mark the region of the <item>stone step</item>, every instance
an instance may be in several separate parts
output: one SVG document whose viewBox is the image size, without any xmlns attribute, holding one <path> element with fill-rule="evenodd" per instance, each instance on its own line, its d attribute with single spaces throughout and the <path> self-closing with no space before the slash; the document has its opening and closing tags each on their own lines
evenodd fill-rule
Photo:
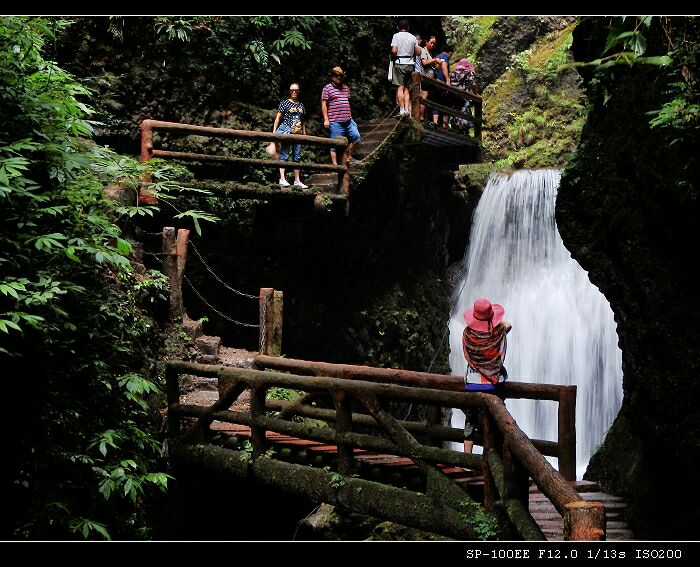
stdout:
<svg viewBox="0 0 700 567">
<path fill-rule="evenodd" d="M 221 338 L 217 336 L 210 336 L 202 335 L 196 339 L 195 346 L 201 355 L 210 356 L 215 356 L 218 358 L 221 346 Z"/>
<path fill-rule="evenodd" d="M 192 338 L 195 339 L 203 335 L 202 322 L 200 321 L 190 319 L 186 314 L 183 318 L 182 327 L 186 334 Z"/>
</svg>

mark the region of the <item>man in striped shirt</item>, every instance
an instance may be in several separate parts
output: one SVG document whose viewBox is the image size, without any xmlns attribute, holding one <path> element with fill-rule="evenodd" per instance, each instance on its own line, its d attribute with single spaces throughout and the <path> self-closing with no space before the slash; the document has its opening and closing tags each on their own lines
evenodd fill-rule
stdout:
<svg viewBox="0 0 700 567">
<path fill-rule="evenodd" d="M 329 73 L 331 80 L 323 89 L 321 97 L 321 104 L 324 121 L 324 127 L 329 130 L 329 137 L 346 136 L 350 142 L 345 157 L 345 163 L 349 162 L 355 143 L 361 139 L 357 125 L 352 118 L 349 100 L 350 94 L 348 86 L 344 84 L 345 74 L 341 67 L 337 66 L 332 68 Z M 337 165 L 336 150 L 333 146 L 330 150 L 331 161 L 333 165 Z"/>
</svg>

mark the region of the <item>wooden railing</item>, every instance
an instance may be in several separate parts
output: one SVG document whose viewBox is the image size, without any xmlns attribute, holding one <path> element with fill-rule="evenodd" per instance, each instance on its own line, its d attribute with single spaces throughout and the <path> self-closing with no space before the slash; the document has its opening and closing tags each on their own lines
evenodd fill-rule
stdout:
<svg viewBox="0 0 700 567">
<path fill-rule="evenodd" d="M 147 119 L 142 121 L 141 126 L 142 137 L 141 142 L 141 161 L 145 162 L 154 157 L 183 160 L 205 161 L 246 164 L 259 167 L 277 168 L 281 167 L 304 170 L 338 172 L 338 191 L 347 194 L 349 190 L 349 169 L 345 159 L 348 141 L 345 137 L 328 138 L 313 136 L 290 134 L 281 134 L 259 131 L 238 130 L 226 128 L 209 127 Z M 293 143 L 299 143 L 329 147 L 335 146 L 339 165 L 304 162 L 286 162 L 277 160 L 239 157 L 235 156 L 215 155 L 154 149 L 154 130 L 164 130 L 184 136 L 190 135 L 220 137 L 236 139 Z"/>
<path fill-rule="evenodd" d="M 466 119 L 474 125 L 473 131 L 475 140 L 481 143 L 482 139 L 482 97 L 474 93 L 449 85 L 442 81 L 437 80 L 418 73 L 412 73 L 411 93 L 412 111 L 413 116 L 420 116 L 420 106 L 422 105 L 439 111 L 448 115 Z M 421 98 L 421 82 L 432 85 L 436 89 L 446 93 L 450 93 L 462 98 L 470 100 L 473 111 L 473 116 L 456 109 L 440 104 L 433 100 Z"/>
<path fill-rule="evenodd" d="M 489 511 L 498 503 L 502 504 L 521 536 L 526 539 L 544 539 L 542 532 L 528 512 L 528 481 L 530 476 L 563 516 L 565 539 L 605 540 L 605 514 L 603 504 L 585 501 L 548 462 L 517 425 L 498 397 L 485 393 L 448 391 L 431 387 L 435 376 L 389 369 L 327 365 L 343 378 L 317 374 L 325 364 L 260 356 L 254 360 L 257 368 L 278 366 L 272 361 L 286 362 L 312 376 L 199 364 L 176 361 L 167 363 L 168 421 L 169 444 L 175 458 L 187 463 L 215 466 L 239 476 L 278 486 L 282 483 L 285 490 L 331 503 L 339 503 L 361 513 L 385 514 L 388 519 L 464 539 L 475 539 L 483 525 L 483 514 L 467 493 L 442 473 L 436 463 L 482 470 L 484 474 L 484 506 Z M 484 457 L 420 443 L 414 435 L 441 441 L 462 439 L 462 431 L 428 420 L 411 424 L 394 418 L 384 407 L 385 401 L 403 401 L 435 407 L 465 408 L 479 406 L 484 410 Z M 404 489 L 390 488 L 391 497 L 376 483 L 353 477 L 355 463 L 354 448 L 409 457 L 427 478 L 426 495 Z M 267 431 L 337 445 L 338 473 L 262 458 L 268 449 Z M 229 450 L 203 443 L 208 438 L 210 425 L 214 420 L 244 425 L 251 429 L 252 460 L 233 458 Z M 179 374 L 219 378 L 220 401 L 210 407 L 180 404 Z M 266 399 L 270 387 L 291 388 L 313 394 L 326 393 L 334 401 L 334 409 L 317 408 L 307 404 L 290 404 Z M 227 410 L 246 388 L 251 390 L 250 413 Z M 328 422 L 332 427 L 318 427 L 289 420 L 290 415 L 305 415 Z M 357 424 L 379 428 L 385 436 L 377 436 L 352 431 Z M 182 435 L 181 428 L 182 416 L 195 417 L 199 420 Z M 353 411 L 352 399 L 368 412 L 364 414 Z M 406 505 L 396 507 L 396 497 Z M 527 397 L 522 389 L 516 397 Z M 442 376 L 448 383 L 454 377 Z"/>
<path fill-rule="evenodd" d="M 254 368 L 289 372 L 302 375 L 325 376 L 383 382 L 457 392 L 464 391 L 464 385 L 461 377 L 396 369 L 391 369 L 291 359 L 269 356 L 256 356 L 253 363 Z M 567 480 L 576 480 L 576 429 L 575 422 L 576 386 L 525 383 L 514 381 L 505 384 L 505 398 L 516 399 L 549 400 L 558 402 L 558 441 L 538 440 L 530 440 L 542 455 L 557 457 L 559 473 Z M 441 439 L 458 442 L 463 441 L 463 434 L 461 430 L 456 430 Z M 441 411 L 437 408 L 430 408 L 428 419 L 434 424 L 439 424 Z M 310 403 L 311 395 L 299 403 Z"/>
</svg>

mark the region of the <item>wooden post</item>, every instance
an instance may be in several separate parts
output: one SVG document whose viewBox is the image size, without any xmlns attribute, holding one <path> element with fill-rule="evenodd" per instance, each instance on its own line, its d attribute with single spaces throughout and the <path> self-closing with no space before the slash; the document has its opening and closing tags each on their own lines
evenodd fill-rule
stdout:
<svg viewBox="0 0 700 567">
<path fill-rule="evenodd" d="M 150 160 L 153 156 L 153 133 L 152 122 L 149 120 L 144 120 L 141 124 L 141 163 L 144 164 Z M 153 194 L 149 192 L 143 191 L 143 186 L 139 190 L 139 202 L 143 204 L 156 204 L 157 200 Z M 146 175 L 143 179 L 143 184 L 149 184 L 153 181 L 151 175 Z"/>
<path fill-rule="evenodd" d="M 589 501 L 579 501 L 569 503 L 565 505 L 564 524 L 564 540 L 602 541 L 606 539 L 606 524 L 605 507 L 601 502 Z"/>
<path fill-rule="evenodd" d="M 281 346 L 282 342 L 283 316 L 283 292 L 279 290 L 275 290 L 273 294 L 272 315 L 272 351 L 271 356 L 281 356 L 282 352 Z"/>
<path fill-rule="evenodd" d="M 474 130 L 474 136 L 477 142 L 481 145 L 482 139 L 482 110 L 483 104 L 481 100 L 474 100 L 474 115 L 475 119 Z"/>
<path fill-rule="evenodd" d="M 420 116 L 421 104 L 421 77 L 422 77 L 420 73 L 414 72 L 412 74 L 412 78 L 410 90 L 411 106 L 412 109 L 411 112 L 414 119 L 418 120 Z"/>
<path fill-rule="evenodd" d="M 529 476 L 527 471 L 513 454 L 507 442 L 503 445 L 504 493 L 500 495 L 504 500 L 511 499 L 517 499 L 524 505 L 524 509 L 528 511 L 529 503 Z"/>
<path fill-rule="evenodd" d="M 478 411 L 481 415 L 483 443 L 483 455 L 488 455 L 489 450 L 493 449 L 497 454 L 501 454 L 502 439 L 501 435 L 489 412 L 485 408 Z M 487 458 L 482 458 L 482 473 L 484 481 L 484 507 L 488 512 L 492 509 L 494 504 L 499 498 L 499 494 L 496 483 L 490 470 L 490 466 Z"/>
<path fill-rule="evenodd" d="M 338 146 L 336 149 L 336 159 L 338 164 L 344 166 L 344 171 L 338 173 L 338 185 L 337 189 L 338 193 L 348 195 L 349 193 L 349 166 L 348 162 L 349 158 L 347 150 L 347 147 Z M 337 138 L 347 142 L 345 137 L 338 136 Z"/>
<path fill-rule="evenodd" d="M 165 370 L 166 390 L 168 410 L 174 405 L 179 403 L 180 396 L 179 391 L 179 372 L 167 366 Z M 167 434 L 168 438 L 171 443 L 176 436 L 180 434 L 180 418 L 179 414 L 168 411 L 167 418 Z"/>
<path fill-rule="evenodd" d="M 283 292 L 272 288 L 260 288 L 260 306 L 259 310 L 260 318 L 260 353 L 270 356 L 281 356 L 282 331 L 283 323 Z"/>
<path fill-rule="evenodd" d="M 442 425 L 442 410 L 441 406 L 432 404 L 427 406 L 426 405 L 425 413 L 426 423 L 429 425 Z M 442 446 L 442 442 L 440 439 L 430 436 L 427 441 L 427 444 L 440 447 Z"/>
<path fill-rule="evenodd" d="M 251 427 L 251 441 L 253 449 L 252 455 L 254 459 L 261 456 L 267 451 L 266 434 L 266 428 L 255 423 L 256 417 L 265 417 L 266 413 L 266 408 L 265 408 L 267 388 L 264 384 L 253 389 L 250 401 L 250 409 L 251 417 L 253 421 Z"/>
<path fill-rule="evenodd" d="M 168 278 L 170 286 L 169 309 L 170 320 L 174 322 L 182 322 L 183 312 L 182 287 L 182 273 L 180 270 L 180 264 L 183 271 L 186 257 L 186 247 L 188 231 L 183 231 L 182 235 L 176 235 L 174 227 L 164 227 L 162 234 L 163 267 L 163 271 Z M 178 240 L 182 251 L 182 257 L 178 252 Z"/>
<path fill-rule="evenodd" d="M 576 395 L 577 391 L 576 386 L 571 386 L 560 389 L 558 412 L 558 468 L 561 475 L 567 480 L 572 481 L 576 480 L 576 425 L 575 421 Z"/>
<path fill-rule="evenodd" d="M 352 413 L 350 399 L 346 391 L 336 391 L 334 394 L 334 401 L 336 409 L 336 436 L 339 437 L 344 433 L 352 432 Z M 337 444 L 338 466 L 338 472 L 343 475 L 350 476 L 354 471 L 354 459 L 353 448 L 338 441 Z"/>
</svg>

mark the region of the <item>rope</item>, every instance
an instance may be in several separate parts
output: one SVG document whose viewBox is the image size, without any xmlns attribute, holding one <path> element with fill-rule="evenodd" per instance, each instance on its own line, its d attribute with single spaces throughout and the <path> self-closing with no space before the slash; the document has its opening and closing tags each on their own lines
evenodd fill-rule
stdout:
<svg viewBox="0 0 700 567">
<path fill-rule="evenodd" d="M 401 122 L 401 117 L 396 123 L 392 129 L 380 144 L 366 156 L 360 160 L 357 160 L 361 163 L 364 162 L 374 155 L 374 154 L 386 144 L 387 144 L 392 137 L 395 131 Z"/>
<path fill-rule="evenodd" d="M 246 327 L 252 327 L 257 328 L 261 325 L 255 324 L 244 323 L 234 319 L 224 314 L 209 303 L 193 285 L 189 280 L 186 275 L 183 274 L 183 279 L 187 282 L 190 287 L 205 305 L 221 317 L 235 324 Z"/>
<path fill-rule="evenodd" d="M 362 164 L 372 156 L 390 139 L 401 120 L 400 118 L 395 125 L 389 133 L 381 143 L 369 154 L 363 158 L 357 161 L 357 163 Z M 369 136 L 381 127 L 385 125 L 383 122 L 384 121 L 391 117 L 398 107 L 396 104 L 393 109 L 389 112 L 385 118 L 381 119 L 381 122 L 376 125 L 373 129 L 363 135 L 364 137 Z"/>
<path fill-rule="evenodd" d="M 199 259 L 210 274 L 220 283 L 226 288 L 231 291 L 241 296 L 252 299 L 257 300 L 259 299 L 259 296 L 248 294 L 240 291 L 232 287 L 222 280 L 210 267 L 206 262 L 192 241 L 189 241 L 189 244 L 192 248 Z"/>
</svg>

